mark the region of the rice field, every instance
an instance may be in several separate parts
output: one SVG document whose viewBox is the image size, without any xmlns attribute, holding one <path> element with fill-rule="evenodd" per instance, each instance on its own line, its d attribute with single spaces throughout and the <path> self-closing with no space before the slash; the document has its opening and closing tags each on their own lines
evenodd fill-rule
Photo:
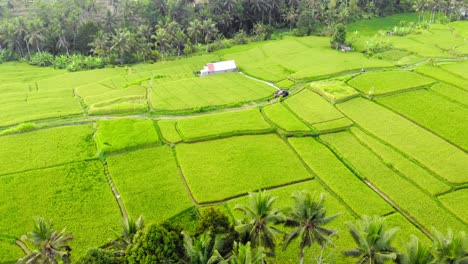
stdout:
<svg viewBox="0 0 468 264">
<path fill-rule="evenodd" d="M 32 229 L 34 216 L 42 216 L 54 220 L 58 228 L 66 227 L 75 237 L 72 245 L 74 261 L 90 247 L 102 247 L 117 237 L 122 217 L 144 215 L 146 223 L 156 223 L 169 219 L 178 219 L 188 226 L 194 225 L 185 213 L 216 207 L 235 217 L 242 217 L 233 208 L 236 204 L 247 202 L 247 193 L 265 189 L 276 197 L 279 208 L 291 205 L 291 192 L 301 190 L 326 194 L 327 213 L 342 213 L 330 226 L 340 234 L 326 253 L 331 263 L 350 263 L 340 252 L 352 247 L 353 241 L 344 222 L 353 220 L 364 214 L 385 216 L 389 224 L 401 228 L 394 244 L 401 250 L 410 234 L 415 234 L 427 244 L 433 226 L 445 232 L 447 228 L 468 232 L 466 219 L 468 172 L 467 139 L 468 74 L 466 60 L 460 56 L 465 48 L 466 22 L 453 22 L 446 25 L 434 25 L 426 32 L 404 36 L 381 36 L 393 45 L 391 50 L 380 52 L 369 58 L 358 52 L 343 53 L 329 48 L 329 38 L 284 36 L 280 39 L 237 46 L 202 55 L 157 62 L 73 73 L 11 62 L 0 64 L 0 214 L 0 263 L 13 263 L 23 254 L 13 241 Z M 418 14 L 403 14 L 392 17 L 348 24 L 348 37 L 352 40 L 355 31 L 361 32 L 355 43 L 363 44 L 379 31 L 390 29 L 402 20 L 415 21 Z M 195 75 L 205 64 L 226 59 L 235 59 L 241 73 L 227 73 L 201 78 Z M 271 263 L 296 263 L 298 251 L 294 243 L 287 251 L 278 250 Z M 289 97 L 275 99 L 272 84 L 289 90 Z M 309 261 L 320 253 L 316 248 L 305 251 Z"/>
</svg>

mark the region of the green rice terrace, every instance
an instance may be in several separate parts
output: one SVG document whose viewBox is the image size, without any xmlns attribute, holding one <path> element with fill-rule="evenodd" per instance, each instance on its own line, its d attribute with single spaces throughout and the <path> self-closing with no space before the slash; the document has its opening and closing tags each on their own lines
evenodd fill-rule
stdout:
<svg viewBox="0 0 468 264">
<path fill-rule="evenodd" d="M 14 242 L 30 231 L 36 216 L 52 219 L 59 229 L 65 227 L 74 234 L 72 259 L 76 259 L 90 248 L 107 245 L 119 234 L 121 218 L 144 216 L 146 223 L 157 223 L 170 219 L 190 229 L 198 213 L 214 206 L 233 218 L 241 216 L 234 206 L 248 203 L 248 193 L 263 190 L 278 198 L 276 206 L 291 206 L 291 192 L 301 190 L 326 194 L 327 214 L 341 213 L 330 225 L 338 234 L 327 253 L 334 263 L 354 262 L 340 252 L 355 245 L 345 223 L 366 215 L 379 215 L 400 228 L 395 241 L 395 247 L 402 248 L 412 233 L 424 243 L 430 243 L 434 229 L 446 232 L 447 228 L 468 233 L 468 83 L 468 22 L 436 24 L 422 33 L 403 36 L 381 36 L 394 48 L 368 57 L 364 53 L 333 50 L 327 37 L 302 37 L 284 36 L 275 40 L 239 45 L 209 53 L 153 63 L 75 72 L 11 62 L 0 63 L 0 215 L 0 263 L 13 263 L 25 254 Z M 240 71 L 201 77 L 194 74 L 208 63 L 234 59 Z M 293 246 L 284 251 L 278 247 L 275 257 L 267 261 L 274 263 L 297 263 L 297 249 Z M 360 22 L 347 29 L 349 38 L 360 29 L 373 32 Z M 357 47 L 374 37 L 361 35 L 353 41 Z M 273 97 L 279 88 L 289 91 L 288 97 Z M 305 252 L 310 261 L 319 249 L 315 248 Z"/>
</svg>

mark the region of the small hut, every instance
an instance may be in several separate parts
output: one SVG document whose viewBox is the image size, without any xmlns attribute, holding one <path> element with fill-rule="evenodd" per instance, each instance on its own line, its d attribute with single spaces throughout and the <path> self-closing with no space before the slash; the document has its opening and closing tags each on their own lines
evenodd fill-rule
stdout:
<svg viewBox="0 0 468 264">
<path fill-rule="evenodd" d="M 204 66 L 204 67 L 200 72 L 200 77 L 226 72 L 233 72 L 237 71 L 237 67 L 234 60 L 230 60 L 228 61 L 224 61 L 212 63 L 210 63 Z"/>
</svg>

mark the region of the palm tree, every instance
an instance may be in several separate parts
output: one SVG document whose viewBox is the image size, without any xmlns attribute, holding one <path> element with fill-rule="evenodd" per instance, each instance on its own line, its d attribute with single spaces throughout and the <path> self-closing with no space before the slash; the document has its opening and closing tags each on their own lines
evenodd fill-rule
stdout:
<svg viewBox="0 0 468 264">
<path fill-rule="evenodd" d="M 58 263 L 58 259 L 66 263 L 70 263 L 70 254 L 71 248 L 67 245 L 73 238 L 70 233 L 69 233 L 64 229 L 60 232 L 54 231 L 52 221 L 48 222 L 43 218 L 41 217 L 35 220 L 34 230 L 27 235 L 22 236 L 22 242 L 29 242 L 37 249 L 31 250 L 28 247 L 26 251 L 26 256 L 18 260 L 19 264 L 25 263 L 29 264 L 44 263 Z M 23 246 L 28 245 L 25 243 L 19 243 Z"/>
<path fill-rule="evenodd" d="M 236 264 L 254 264 L 261 263 L 263 259 L 264 259 L 266 255 L 263 248 L 262 247 L 256 248 L 251 248 L 250 242 L 247 242 L 245 245 L 241 243 L 235 242 L 234 243 L 232 253 L 225 263 Z"/>
<path fill-rule="evenodd" d="M 131 217 L 122 220 L 122 233 L 121 237 L 127 246 L 128 245 L 130 244 L 133 238 L 133 237 L 138 231 L 143 229 L 145 225 L 144 224 L 144 219 L 142 215 L 140 215 L 137 219 L 129 218 Z"/>
<path fill-rule="evenodd" d="M 459 264 L 468 263 L 467 240 L 466 234 L 462 231 L 457 234 L 454 234 L 451 229 L 449 229 L 446 236 L 440 232 L 434 229 L 434 236 L 433 241 L 434 245 L 433 247 L 435 263 L 442 264 Z"/>
<path fill-rule="evenodd" d="M 431 253 L 431 252 L 430 248 L 426 246 L 419 241 L 418 237 L 417 237 L 413 235 L 412 234 L 410 240 L 406 246 L 406 250 L 405 254 L 401 254 L 398 258 L 400 264 L 424 264 L 431 263 L 434 259 Z"/>
<path fill-rule="evenodd" d="M 260 191 L 256 193 L 249 193 L 250 205 L 251 206 L 237 205 L 233 208 L 242 212 L 246 217 L 245 222 L 239 222 L 235 229 L 242 235 L 248 238 L 251 242 L 253 247 L 262 247 L 267 248 L 274 252 L 276 241 L 278 237 L 282 232 L 271 225 L 283 222 L 286 218 L 282 212 L 274 207 L 274 203 L 277 197 L 272 197 L 264 191 Z"/>
<path fill-rule="evenodd" d="M 217 35 L 218 31 L 218 30 L 216 27 L 215 22 L 214 24 L 211 18 L 202 22 L 202 31 L 203 33 L 206 46 L 206 50 L 208 53 L 209 49 L 209 42 Z"/>
<path fill-rule="evenodd" d="M 367 216 L 363 216 L 362 219 L 356 221 L 355 223 L 351 222 L 345 223 L 349 226 L 351 235 L 356 243 L 358 247 L 344 251 L 344 254 L 348 256 L 359 257 L 361 258 L 355 263 L 381 264 L 390 260 L 395 260 L 397 256 L 397 252 L 395 248 L 391 246 L 391 242 L 398 230 L 398 227 L 387 229 L 384 218 L 376 216 L 372 217 Z"/>
<path fill-rule="evenodd" d="M 287 226 L 291 226 L 295 227 L 292 231 L 285 235 L 284 242 L 284 250 L 289 246 L 292 241 L 299 237 L 301 238 L 300 247 L 301 250 L 299 255 L 301 264 L 304 262 L 304 255 L 306 247 L 311 247 L 315 242 L 319 244 L 322 249 L 326 246 L 327 243 L 332 243 L 328 237 L 335 235 L 335 231 L 322 227 L 322 226 L 327 224 L 339 216 L 338 214 L 326 217 L 326 209 L 324 205 L 325 197 L 323 192 L 318 200 L 314 199 L 307 191 L 298 191 L 293 193 L 292 197 L 295 201 L 295 205 L 292 209 L 285 224 Z"/>
<path fill-rule="evenodd" d="M 192 40 L 194 40 L 195 44 L 198 44 L 198 38 L 202 32 L 202 26 L 201 22 L 197 19 L 193 20 L 194 21 L 189 22 L 189 26 L 187 29 L 187 33 Z"/>
<path fill-rule="evenodd" d="M 99 31 L 96 35 L 93 42 L 89 44 L 92 47 L 91 52 L 92 52 L 96 55 L 101 56 L 105 56 L 103 55 L 107 54 L 109 46 L 109 36 L 108 34 L 103 32 L 104 31 Z"/>
<path fill-rule="evenodd" d="M 184 237 L 184 247 L 186 255 L 189 260 L 189 263 L 194 264 L 204 264 L 217 263 L 221 258 L 220 254 L 218 253 L 218 249 L 222 247 L 223 240 L 221 236 L 219 235 L 213 237 L 210 232 L 206 232 L 201 234 L 198 238 L 194 240 L 187 234 L 183 233 Z"/>
<path fill-rule="evenodd" d="M 129 30 L 125 28 L 126 29 L 119 29 L 113 36 L 112 34 L 111 45 L 110 50 L 117 50 L 120 60 L 120 64 L 123 65 L 124 61 L 124 57 L 125 53 L 129 52 L 134 46 L 134 38 L 133 34 L 131 34 Z"/>
<path fill-rule="evenodd" d="M 30 45 L 36 46 L 36 48 L 39 53 L 41 52 L 40 47 L 42 43 L 43 42 L 47 39 L 45 37 L 42 33 L 42 29 L 36 29 L 32 31 L 27 35 L 25 36 L 27 44 Z"/>
</svg>

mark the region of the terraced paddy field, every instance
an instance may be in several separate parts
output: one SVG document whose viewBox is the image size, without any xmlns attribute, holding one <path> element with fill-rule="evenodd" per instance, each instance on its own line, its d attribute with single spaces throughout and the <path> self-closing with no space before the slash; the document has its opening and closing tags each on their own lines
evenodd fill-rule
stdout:
<svg viewBox="0 0 468 264">
<path fill-rule="evenodd" d="M 278 197 L 277 207 L 292 206 L 291 193 L 298 190 L 325 193 L 327 210 L 331 214 L 342 213 L 330 226 L 340 234 L 326 253 L 332 263 L 351 263 L 340 252 L 354 246 L 345 223 L 366 214 L 385 216 L 389 224 L 401 227 L 394 244 L 401 250 L 410 233 L 429 243 L 434 227 L 444 232 L 448 228 L 468 232 L 467 210 L 468 170 L 467 140 L 468 72 L 466 57 L 446 50 L 466 45 L 460 36 L 468 30 L 468 22 L 458 22 L 447 25 L 436 25 L 424 34 L 389 38 L 397 44 L 380 59 L 355 52 L 345 53 L 329 49 L 328 38 L 287 36 L 282 39 L 238 46 L 208 54 L 155 63 L 73 73 L 15 63 L 0 63 L 0 247 L 0 263 L 12 263 L 24 254 L 14 242 L 31 229 L 35 215 L 53 219 L 58 228 L 65 227 L 74 235 L 72 256 L 74 261 L 89 248 L 106 245 L 116 238 L 122 217 L 144 215 L 147 223 L 156 223 L 169 219 L 183 218 L 187 213 L 213 207 L 220 208 L 233 217 L 241 217 L 233 206 L 247 202 L 247 193 L 263 189 Z M 230 73 L 201 78 L 193 74 L 207 63 L 224 59 L 235 59 L 242 73 Z M 278 248 L 274 263 L 297 263 L 298 250 L 293 244 L 285 252 Z M 264 80 L 289 89 L 290 96 L 273 100 L 275 88 Z M 306 252 L 306 263 L 311 263 L 320 250 L 315 246 Z M 376 28 L 354 25 L 372 35 Z M 437 45 L 441 38 L 450 39 L 443 46 Z M 381 28 L 394 23 L 381 22 Z"/>
</svg>

